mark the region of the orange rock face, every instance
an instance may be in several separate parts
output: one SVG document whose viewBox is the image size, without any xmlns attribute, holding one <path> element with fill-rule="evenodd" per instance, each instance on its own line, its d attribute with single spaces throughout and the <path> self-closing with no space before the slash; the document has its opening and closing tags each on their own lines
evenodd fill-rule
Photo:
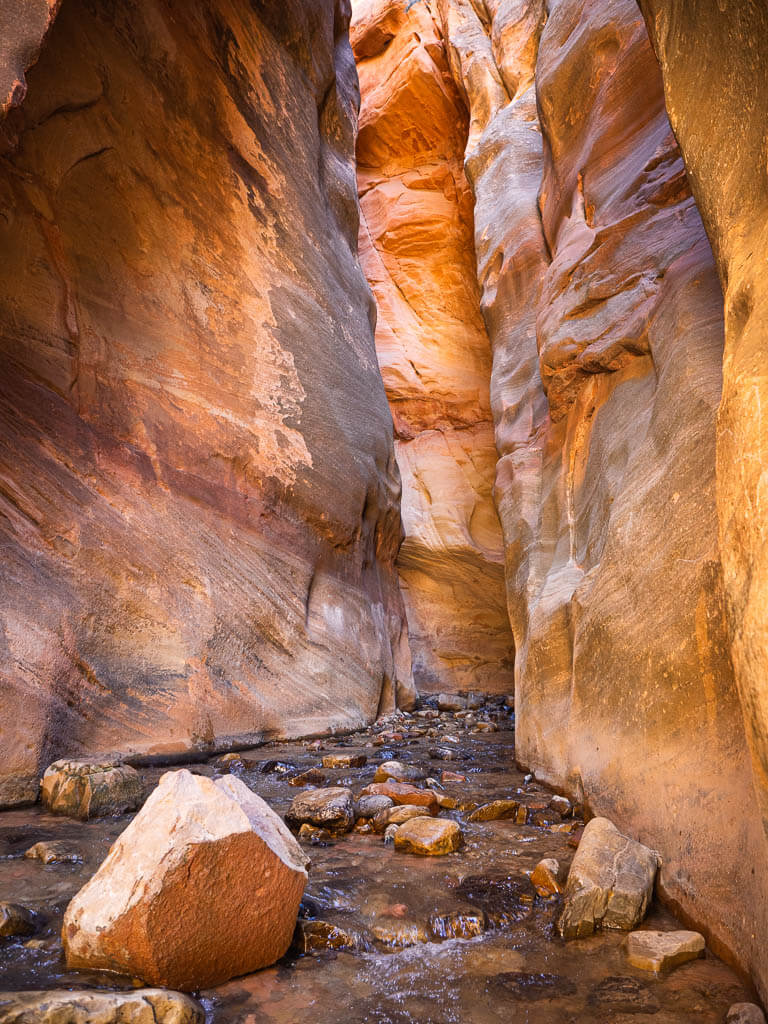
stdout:
<svg viewBox="0 0 768 1024">
<path fill-rule="evenodd" d="M 27 78 L 27 95 L 1 124 L 0 206 L 0 350 L 0 690 L 0 804 L 34 798 L 41 769 L 57 757 L 116 751 L 152 756 L 246 744 L 268 735 L 300 734 L 362 723 L 410 688 L 408 653 L 394 563 L 401 538 L 391 419 L 376 365 L 368 290 L 356 260 L 358 221 L 353 149 L 357 87 L 344 3 L 318 5 L 300 0 L 256 13 L 236 0 L 212 3 L 145 0 L 124 17 L 114 4 L 73 0 L 63 5 Z M 20 94 L 14 51 L 1 68 L 17 101 Z M 29 0 L 31 36 L 47 23 Z"/>
<path fill-rule="evenodd" d="M 402 513 L 406 537 L 397 562 L 407 610 L 414 675 L 418 688 L 429 691 L 470 688 L 503 692 L 512 687 L 513 644 L 504 597 L 502 537 L 492 493 L 496 456 L 490 406 L 491 352 L 480 312 L 472 233 L 472 200 L 462 168 L 467 129 L 466 109 L 452 79 L 431 4 L 393 3 L 389 0 L 355 0 L 351 35 L 360 78 L 362 101 L 357 149 L 361 210 L 360 259 L 377 301 L 376 349 L 395 424 L 396 453 L 403 484 Z"/>
<path fill-rule="evenodd" d="M 754 968 L 768 930 L 766 861 L 726 628 L 715 500 L 715 417 L 720 396 L 723 349 L 722 298 L 707 240 L 665 110 L 661 79 L 640 13 L 633 2 L 588 3 L 583 0 L 488 0 L 482 8 L 468 0 L 439 0 L 433 5 L 452 75 L 469 116 L 465 169 L 474 195 L 474 225 L 482 311 L 493 349 L 492 403 L 499 454 L 495 490 L 504 534 L 508 601 L 516 648 L 517 752 L 522 761 L 664 855 L 660 885 L 692 918 Z M 732 895 L 734 884 L 754 912 L 748 925 Z M 661 13 L 660 24 L 680 27 Z"/>
</svg>

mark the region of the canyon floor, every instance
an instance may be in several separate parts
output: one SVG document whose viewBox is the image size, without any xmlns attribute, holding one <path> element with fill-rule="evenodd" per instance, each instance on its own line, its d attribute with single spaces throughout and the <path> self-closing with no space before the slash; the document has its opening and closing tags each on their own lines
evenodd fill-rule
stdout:
<svg viewBox="0 0 768 1024">
<path fill-rule="evenodd" d="M 460 823 L 465 843 L 458 852 L 440 857 L 421 857 L 396 851 L 380 834 L 362 830 L 333 839 L 318 832 L 302 842 L 312 862 L 294 947 L 276 966 L 197 994 L 212 1024 L 285 1024 L 305 1018 L 321 1024 L 372 1022 L 376 1024 L 491 1024 L 512 1020 L 530 1024 L 651 1021 L 655 1024 L 720 1023 L 731 1004 L 754 997 L 730 968 L 711 953 L 658 976 L 627 964 L 624 933 L 607 932 L 566 944 L 554 928 L 562 897 L 540 898 L 528 875 L 542 858 L 555 857 L 566 870 L 577 845 L 581 822 L 567 811 L 565 818 L 547 809 L 552 794 L 514 767 L 514 717 L 498 700 L 473 713 L 436 713 L 434 698 L 415 714 L 396 713 L 363 732 L 331 739 L 269 745 L 187 768 L 210 777 L 232 771 L 283 815 L 300 789 L 289 783 L 305 770 L 315 767 L 329 785 L 348 785 L 356 792 L 371 782 L 378 764 L 395 759 L 438 781 L 445 772 L 465 777 L 465 781 L 443 781 L 441 791 L 457 806 L 440 812 Z M 0 814 L 0 900 L 20 900 L 40 914 L 41 926 L 33 939 L 0 939 L 0 989 L 111 988 L 132 983 L 102 973 L 66 970 L 58 932 L 67 903 L 96 869 L 132 816 L 78 822 L 48 814 L 38 806 Z M 506 797 L 527 806 L 529 825 L 513 820 L 470 822 L 473 807 Z M 667 931 L 682 927 L 668 911 L 654 903 L 641 928 Z M 23 856 L 37 842 L 56 843 L 58 855 L 80 859 L 47 864 Z M 325 768 L 321 759 L 332 755 L 365 755 L 368 761 L 360 768 Z M 147 792 L 153 788 L 165 768 L 142 769 Z"/>
</svg>

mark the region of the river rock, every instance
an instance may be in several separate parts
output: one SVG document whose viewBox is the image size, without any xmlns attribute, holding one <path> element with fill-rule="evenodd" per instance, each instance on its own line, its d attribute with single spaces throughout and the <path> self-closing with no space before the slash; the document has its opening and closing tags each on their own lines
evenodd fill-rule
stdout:
<svg viewBox="0 0 768 1024">
<path fill-rule="evenodd" d="M 446 939 L 459 938 L 466 939 L 478 936 L 485 931 L 485 915 L 481 912 L 462 912 L 458 911 L 444 914 L 434 914 L 430 919 L 430 931 L 435 939 Z"/>
<path fill-rule="evenodd" d="M 36 919 L 34 914 L 23 906 L 14 903 L 0 902 L 0 937 L 19 936 L 28 936 L 34 933 L 36 926 Z"/>
<path fill-rule="evenodd" d="M 626 952 L 629 963 L 636 968 L 658 972 L 664 969 L 670 969 L 702 955 L 705 949 L 705 939 L 699 932 L 681 930 L 668 932 L 639 930 L 631 933 L 626 939 Z"/>
<path fill-rule="evenodd" d="M 314 790 L 297 795 L 293 800 L 285 818 L 290 825 L 297 828 L 303 824 L 324 828 L 332 832 L 341 833 L 350 831 L 354 825 L 355 815 L 352 791 L 345 787 L 331 787 Z"/>
<path fill-rule="evenodd" d="M 288 779 L 288 784 L 295 787 L 314 786 L 324 786 L 328 778 L 317 768 L 312 767 L 303 772 Z"/>
<path fill-rule="evenodd" d="M 394 801 L 389 797 L 380 794 L 374 795 L 360 796 L 354 805 L 355 815 L 357 819 L 362 818 L 374 818 L 382 812 L 394 807 Z"/>
<path fill-rule="evenodd" d="M 383 944 L 393 948 L 405 948 L 429 941 L 429 937 L 424 927 L 414 923 L 404 923 L 400 924 L 387 924 L 377 925 L 372 929 L 374 937 Z"/>
<path fill-rule="evenodd" d="M 120 814 L 137 808 L 142 798 L 142 783 L 138 772 L 128 765 L 68 760 L 59 760 L 50 765 L 44 774 L 41 784 L 41 801 L 50 812 L 84 820 L 93 817 Z"/>
<path fill-rule="evenodd" d="M 465 698 L 457 694 L 442 693 L 438 695 L 438 707 L 440 711 L 452 712 L 464 710 L 467 706 L 467 702 Z"/>
<path fill-rule="evenodd" d="M 101 969 L 125 973 L 153 984 L 188 990 L 215 985 L 274 963 L 289 947 L 306 881 L 307 859 L 279 816 L 237 778 L 230 775 L 213 780 L 182 770 L 164 774 L 141 811 L 116 841 L 100 868 L 69 904 L 64 917 L 62 936 L 68 968 Z"/>
<path fill-rule="evenodd" d="M 59 990 L 0 993 L 0 1021 L 4 1024 L 204 1024 L 205 1014 L 199 1003 L 182 993 L 156 988 L 145 988 L 122 991 L 81 991 Z"/>
<path fill-rule="evenodd" d="M 726 1020 L 726 1024 L 766 1024 L 766 1018 L 761 1008 L 757 1005 L 753 1003 L 744 1002 L 732 1004 L 727 1013 Z"/>
<path fill-rule="evenodd" d="M 544 858 L 537 864 L 530 876 L 530 880 L 539 895 L 545 897 L 563 892 L 559 881 L 560 865 L 555 858 Z"/>
<path fill-rule="evenodd" d="M 293 947 L 302 954 L 324 949 L 331 949 L 335 950 L 356 948 L 359 944 L 355 936 L 347 932 L 335 925 L 323 920 L 299 920 L 293 940 Z"/>
<path fill-rule="evenodd" d="M 384 832 L 384 843 L 388 845 L 393 844 L 395 837 L 400 826 L 396 824 L 392 824 L 387 826 Z"/>
<path fill-rule="evenodd" d="M 374 828 L 379 832 L 383 832 L 390 825 L 400 825 L 413 818 L 424 816 L 424 806 L 400 805 L 387 809 L 379 813 L 374 820 Z"/>
<path fill-rule="evenodd" d="M 70 848 L 66 843 L 59 841 L 40 841 L 25 851 L 24 857 L 28 859 L 36 859 L 47 865 L 57 863 L 80 863 L 83 859 L 79 852 Z"/>
<path fill-rule="evenodd" d="M 459 826 L 455 821 L 428 817 L 414 817 L 398 827 L 394 840 L 396 851 L 431 856 L 439 856 L 457 851 L 462 843 L 462 834 Z"/>
<path fill-rule="evenodd" d="M 322 758 L 322 764 L 325 769 L 340 769 L 359 768 L 365 766 L 367 759 L 366 755 L 336 754 L 334 755 L 327 755 Z"/>
<path fill-rule="evenodd" d="M 597 817 L 588 823 L 571 865 L 565 891 L 565 905 L 557 927 L 565 939 L 585 937 L 601 927 L 631 931 L 643 919 L 652 895 L 659 859 L 655 851 L 621 834 L 608 819 Z"/>
<path fill-rule="evenodd" d="M 404 783 L 389 781 L 382 783 L 374 783 L 365 788 L 360 795 L 384 795 L 390 797 L 397 805 L 413 805 L 426 808 L 430 814 L 434 815 L 438 814 L 439 806 L 436 794 L 431 790 L 423 789 Z"/>
<path fill-rule="evenodd" d="M 511 799 L 499 799 L 480 806 L 470 814 L 467 820 L 473 823 L 516 818 L 520 805 L 519 801 Z"/>
<path fill-rule="evenodd" d="M 396 781 L 409 783 L 417 780 L 423 776 L 417 768 L 403 763 L 399 761 L 387 761 L 379 765 L 376 770 L 374 777 L 374 783 L 385 782 L 391 779 Z"/>
</svg>

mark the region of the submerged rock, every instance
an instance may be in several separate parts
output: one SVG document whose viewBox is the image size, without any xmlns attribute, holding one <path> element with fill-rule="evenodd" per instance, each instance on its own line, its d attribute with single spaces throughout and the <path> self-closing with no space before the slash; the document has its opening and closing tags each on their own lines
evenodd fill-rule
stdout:
<svg viewBox="0 0 768 1024">
<path fill-rule="evenodd" d="M 336 950 L 357 948 L 360 944 L 356 937 L 335 925 L 323 920 L 300 920 L 297 925 L 296 932 L 294 936 L 293 945 L 298 952 L 305 953 L 326 949 Z"/>
<path fill-rule="evenodd" d="M 426 931 L 421 925 L 412 923 L 404 923 L 388 925 L 378 925 L 373 928 L 373 935 L 380 942 L 392 948 L 404 948 L 428 942 L 429 937 Z"/>
<path fill-rule="evenodd" d="M 311 791 L 297 795 L 293 800 L 285 818 L 290 825 L 297 828 L 303 824 L 307 824 L 339 833 L 350 831 L 354 825 L 355 817 L 352 791 L 345 787 L 331 787 Z"/>
<path fill-rule="evenodd" d="M 67 964 L 71 968 L 102 969 L 129 974 L 154 984 L 187 990 L 210 986 L 274 963 L 290 945 L 306 878 L 307 858 L 277 814 L 238 779 L 230 775 L 214 781 L 183 770 L 164 774 L 140 813 L 120 836 L 96 874 L 71 901 L 65 913 L 62 934 Z"/>
<path fill-rule="evenodd" d="M 139 774 L 129 765 L 69 760 L 59 760 L 50 765 L 44 774 L 41 784 L 41 799 L 44 806 L 53 813 L 81 819 L 118 814 L 135 809 L 141 802 L 143 788 Z"/>
<path fill-rule="evenodd" d="M 401 852 L 432 856 L 438 856 L 455 852 L 462 845 L 462 834 L 459 826 L 455 821 L 421 816 L 412 818 L 399 826 L 394 838 L 395 849 Z"/>
<path fill-rule="evenodd" d="M 36 926 L 36 919 L 34 914 L 23 906 L 14 903 L 0 902 L 0 937 L 21 936 L 28 936 L 34 933 Z"/>
<path fill-rule="evenodd" d="M 630 964 L 636 968 L 658 972 L 664 969 L 670 969 L 688 961 L 695 959 L 703 955 L 705 948 L 705 940 L 701 934 L 693 931 L 675 931 L 667 932 L 644 930 L 631 933 L 627 938 L 626 947 L 627 958 Z"/>
<path fill-rule="evenodd" d="M 600 927 L 630 931 L 643 919 L 652 895 L 659 859 L 656 853 L 643 845 L 625 836 L 606 818 L 595 818 L 588 823 L 572 863 L 565 890 L 565 905 L 557 927 L 565 939 L 588 936 Z"/>
<path fill-rule="evenodd" d="M 466 939 L 478 936 L 485 931 L 485 915 L 480 912 L 462 912 L 458 911 L 444 914 L 434 914 L 430 919 L 430 930 L 434 938 L 441 939 L 461 938 Z"/>
<path fill-rule="evenodd" d="M 47 865 L 57 863 L 81 863 L 83 858 L 78 852 L 68 847 L 66 843 L 58 841 L 40 841 L 25 851 L 24 857 L 28 859 L 36 859 Z"/>
<path fill-rule="evenodd" d="M 180 993 L 156 988 L 146 988 L 124 991 L 77 991 L 61 990 L 0 993 L 0 1021 L 4 1024 L 204 1024 L 205 1016 L 203 1009 L 194 999 Z"/>
</svg>

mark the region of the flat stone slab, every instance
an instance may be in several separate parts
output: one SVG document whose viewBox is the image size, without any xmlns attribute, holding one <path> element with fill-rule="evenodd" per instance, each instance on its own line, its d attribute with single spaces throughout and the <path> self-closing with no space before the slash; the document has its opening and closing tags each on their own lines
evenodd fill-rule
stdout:
<svg viewBox="0 0 768 1024">
<path fill-rule="evenodd" d="M 701 956 L 705 948 L 705 939 L 700 933 L 684 930 L 667 932 L 644 930 L 631 933 L 627 938 L 626 951 L 629 963 L 635 967 L 656 972 L 672 968 Z"/>
<path fill-rule="evenodd" d="M 59 990 L 0 993 L 0 1021 L 4 1024 L 204 1024 L 205 1016 L 203 1009 L 194 999 L 180 993 L 157 988 L 117 991 L 79 991 Z"/>
</svg>

